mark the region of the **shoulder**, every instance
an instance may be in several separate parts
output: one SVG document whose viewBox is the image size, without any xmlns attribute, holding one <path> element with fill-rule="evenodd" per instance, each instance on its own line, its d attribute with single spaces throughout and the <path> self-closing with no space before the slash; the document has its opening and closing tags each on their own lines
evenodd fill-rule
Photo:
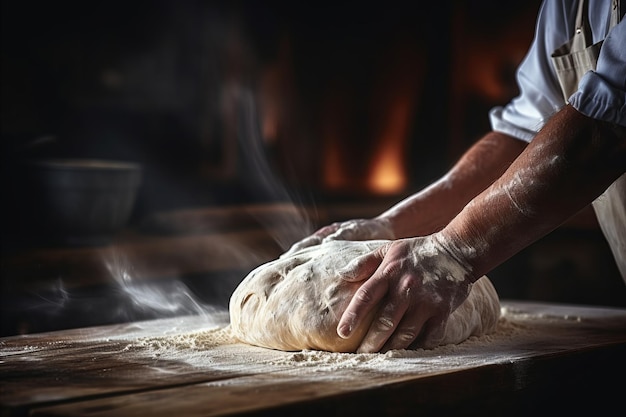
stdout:
<svg viewBox="0 0 626 417">
<path fill-rule="evenodd" d="M 606 38 L 610 30 L 611 24 L 612 5 L 615 1 L 605 0 L 586 0 L 589 2 L 588 11 L 590 25 L 592 29 L 593 39 L 594 43 L 601 41 Z"/>
<path fill-rule="evenodd" d="M 548 43 L 547 47 L 555 49 L 569 40 L 573 35 L 575 31 L 575 27 L 577 7 L 577 1 L 571 0 L 544 0 L 538 13 L 536 33 L 537 37 L 545 39 Z"/>
</svg>

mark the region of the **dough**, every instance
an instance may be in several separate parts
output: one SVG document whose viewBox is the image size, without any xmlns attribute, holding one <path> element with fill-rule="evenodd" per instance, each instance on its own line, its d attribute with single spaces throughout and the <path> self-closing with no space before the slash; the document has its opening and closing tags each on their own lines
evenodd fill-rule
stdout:
<svg viewBox="0 0 626 417">
<path fill-rule="evenodd" d="M 229 307 L 231 320 L 230 325 L 234 336 L 242 342 L 258 346 L 286 351 L 309 350 L 320 350 L 336 352 L 355 352 L 373 319 L 373 314 L 347 339 L 340 338 L 336 332 L 338 321 L 361 282 L 353 283 L 343 280 L 335 273 L 352 259 L 375 249 L 388 241 L 380 240 L 365 241 L 332 241 L 303 249 L 290 255 L 264 264 L 249 273 L 232 294 Z M 500 307 L 497 293 L 487 277 L 483 277 L 475 282 L 466 301 L 453 312 L 446 325 L 445 336 L 440 344 L 460 343 L 470 337 L 485 334 L 494 330 L 500 314 Z"/>
</svg>

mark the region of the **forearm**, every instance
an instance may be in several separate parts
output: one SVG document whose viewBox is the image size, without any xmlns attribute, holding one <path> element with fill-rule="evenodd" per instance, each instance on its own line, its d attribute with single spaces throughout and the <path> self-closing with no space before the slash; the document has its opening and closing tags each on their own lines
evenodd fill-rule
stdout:
<svg viewBox="0 0 626 417">
<path fill-rule="evenodd" d="M 394 206 L 379 216 L 389 221 L 394 232 L 396 238 L 428 235 L 445 227 L 463 208 L 466 204 L 503 174 L 513 160 L 523 151 L 526 143 L 497 132 L 492 132 L 486 135 L 467 151 L 446 175 L 428 187 Z"/>
<path fill-rule="evenodd" d="M 469 203 L 441 232 L 442 239 L 463 259 L 470 265 L 472 278 L 477 279 L 522 249 L 551 231 L 591 202 L 626 170 L 626 138 L 624 128 L 615 128 L 588 118 L 567 105 L 562 111 L 555 115 L 501 177 Z"/>
</svg>

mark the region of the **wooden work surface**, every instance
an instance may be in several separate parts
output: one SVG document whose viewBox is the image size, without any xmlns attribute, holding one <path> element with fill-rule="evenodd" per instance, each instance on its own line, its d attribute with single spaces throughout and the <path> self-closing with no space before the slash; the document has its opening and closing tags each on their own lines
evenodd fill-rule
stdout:
<svg viewBox="0 0 626 417">
<path fill-rule="evenodd" d="M 3 416 L 22 415 L 47 416 L 201 416 L 241 415 L 520 415 L 549 410 L 569 412 L 601 411 L 623 401 L 623 382 L 609 382 L 615 377 L 623 381 L 626 361 L 626 310 L 618 309 L 503 301 L 503 315 L 496 334 L 428 351 L 397 351 L 386 354 L 357 355 L 320 352 L 281 352 L 239 344 L 227 337 L 227 312 L 221 311 L 203 317 L 195 316 L 4 338 L 0 340 L 0 400 Z"/>
</svg>

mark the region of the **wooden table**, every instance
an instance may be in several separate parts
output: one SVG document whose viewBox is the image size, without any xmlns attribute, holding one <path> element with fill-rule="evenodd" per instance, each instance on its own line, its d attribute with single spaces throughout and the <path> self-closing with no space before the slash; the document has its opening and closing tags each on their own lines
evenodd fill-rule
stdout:
<svg viewBox="0 0 626 417">
<path fill-rule="evenodd" d="M 221 310 L 203 317 L 192 316 L 12 337 L 0 338 L 0 402 L 3 416 L 129 416 L 322 415 L 531 415 L 548 412 L 600 415 L 623 403 L 626 372 L 626 310 L 621 309 L 520 302 L 504 300 L 502 318 L 495 334 L 432 350 L 400 351 L 384 354 L 357 355 L 313 352 L 280 352 L 240 344 L 227 337 L 228 314 Z"/>
</svg>

